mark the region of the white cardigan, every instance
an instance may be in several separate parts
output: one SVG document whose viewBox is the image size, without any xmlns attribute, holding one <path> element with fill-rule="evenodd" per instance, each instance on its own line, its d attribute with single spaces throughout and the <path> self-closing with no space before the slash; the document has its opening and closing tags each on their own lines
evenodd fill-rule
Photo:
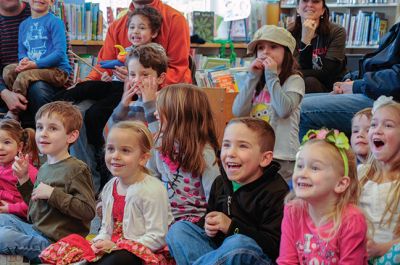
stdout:
<svg viewBox="0 0 400 265">
<path fill-rule="evenodd" d="M 168 231 L 168 227 L 173 221 L 173 217 L 170 209 L 169 200 L 166 189 L 159 179 L 146 174 L 144 178 L 141 182 L 129 185 L 125 199 L 125 204 L 123 222 L 123 234 L 124 238 L 140 243 L 152 250 L 155 251 L 165 246 L 165 237 Z M 114 200 L 112 195 L 114 182 L 119 178 L 114 177 L 106 184 L 102 192 L 102 213 L 103 215 L 101 228 L 98 235 L 92 241 L 104 239 L 111 240 L 114 225 L 113 222 L 112 211 Z"/>
</svg>

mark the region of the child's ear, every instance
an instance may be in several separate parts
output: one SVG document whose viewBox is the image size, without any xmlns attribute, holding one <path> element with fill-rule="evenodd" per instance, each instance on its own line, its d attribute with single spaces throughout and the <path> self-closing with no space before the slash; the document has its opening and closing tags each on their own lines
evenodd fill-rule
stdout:
<svg viewBox="0 0 400 265">
<path fill-rule="evenodd" d="M 73 130 L 73 131 L 67 134 L 67 143 L 70 144 L 74 143 L 77 140 L 79 136 L 79 130 Z"/>
<path fill-rule="evenodd" d="M 261 167 L 265 167 L 269 165 L 273 159 L 273 152 L 271 151 L 266 151 L 262 153 L 261 162 L 260 160 L 260 165 Z"/>
<path fill-rule="evenodd" d="M 157 81 L 158 85 L 160 85 L 164 83 L 166 77 L 166 73 L 164 72 L 160 74 L 161 75 L 157 77 Z"/>
<path fill-rule="evenodd" d="M 150 159 L 151 155 L 150 153 L 145 153 L 141 155 L 140 159 L 139 164 L 144 167 L 146 166 L 148 160 Z"/>
<path fill-rule="evenodd" d="M 347 176 L 343 176 L 337 183 L 334 189 L 335 192 L 339 194 L 344 192 L 348 187 L 350 184 L 350 178 Z"/>
<path fill-rule="evenodd" d="M 158 35 L 158 32 L 154 33 L 151 37 L 153 38 L 151 39 L 155 39 Z"/>
</svg>

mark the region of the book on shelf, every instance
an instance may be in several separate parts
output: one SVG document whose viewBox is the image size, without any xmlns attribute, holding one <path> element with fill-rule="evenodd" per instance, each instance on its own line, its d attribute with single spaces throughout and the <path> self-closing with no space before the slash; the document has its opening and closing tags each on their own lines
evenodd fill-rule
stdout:
<svg viewBox="0 0 400 265">
<path fill-rule="evenodd" d="M 104 22 L 103 13 L 99 7 L 99 3 L 86 2 L 83 0 L 59 0 L 53 5 L 52 10 L 54 14 L 64 21 L 68 28 L 69 35 L 71 40 L 103 40 L 103 36 Z"/>
<path fill-rule="evenodd" d="M 191 15 L 192 19 L 193 31 L 193 35 L 196 34 L 200 37 L 206 41 L 212 41 L 214 38 L 214 12 L 210 11 L 193 11 Z"/>
<path fill-rule="evenodd" d="M 386 33 L 387 29 L 387 19 L 384 18 L 384 14 L 376 11 L 370 12 L 360 10 L 356 15 L 352 15 L 348 13 L 332 12 L 330 17 L 333 22 L 338 24 L 345 28 L 347 34 L 346 41 L 346 46 L 366 46 L 375 45 L 379 44 L 382 36 Z"/>
</svg>

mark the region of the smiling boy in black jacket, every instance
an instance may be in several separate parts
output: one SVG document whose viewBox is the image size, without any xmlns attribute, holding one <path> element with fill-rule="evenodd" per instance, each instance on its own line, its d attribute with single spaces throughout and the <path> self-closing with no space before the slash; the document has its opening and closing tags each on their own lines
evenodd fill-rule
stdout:
<svg viewBox="0 0 400 265">
<path fill-rule="evenodd" d="M 281 231 L 280 229 L 283 216 L 284 197 L 289 191 L 287 184 L 278 173 L 280 165 L 272 160 L 275 137 L 274 131 L 268 123 L 260 119 L 252 118 L 238 118 L 230 121 L 225 130 L 221 153 L 221 161 L 225 172 L 215 180 L 210 193 L 207 212 L 197 225 L 184 221 L 174 223 L 167 234 L 167 243 L 171 254 L 179 265 L 190 264 L 256 264 L 271 264 L 278 257 Z"/>
</svg>

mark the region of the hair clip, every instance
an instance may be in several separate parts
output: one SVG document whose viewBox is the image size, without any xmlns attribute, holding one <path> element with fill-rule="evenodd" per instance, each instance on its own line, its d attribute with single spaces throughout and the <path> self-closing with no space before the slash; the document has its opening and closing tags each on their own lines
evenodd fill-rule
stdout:
<svg viewBox="0 0 400 265">
<path fill-rule="evenodd" d="M 372 114 L 374 114 L 377 109 L 383 106 L 388 104 L 395 103 L 392 96 L 388 97 L 383 95 L 376 100 L 374 102 L 372 110 Z"/>
<path fill-rule="evenodd" d="M 318 139 L 323 140 L 335 146 L 338 150 L 343 160 L 344 164 L 344 170 L 345 176 L 348 176 L 349 172 L 349 165 L 348 158 L 346 154 L 345 150 L 349 150 L 350 146 L 349 141 L 347 137 L 343 132 L 339 132 L 338 130 L 333 130 L 321 129 L 319 130 L 309 130 L 303 138 L 302 141 L 302 145 L 310 140 L 314 139 Z"/>
</svg>

